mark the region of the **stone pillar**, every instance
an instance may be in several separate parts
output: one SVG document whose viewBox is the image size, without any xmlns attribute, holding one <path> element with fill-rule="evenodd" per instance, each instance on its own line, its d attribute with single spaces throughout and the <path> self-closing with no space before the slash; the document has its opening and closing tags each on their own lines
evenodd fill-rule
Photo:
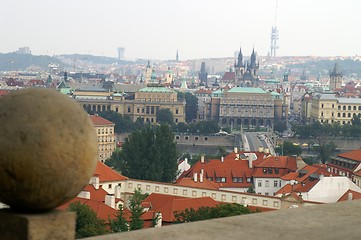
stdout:
<svg viewBox="0 0 361 240">
<path fill-rule="evenodd" d="M 65 240 L 75 239 L 75 222 L 76 216 L 74 212 L 72 212 L 53 210 L 48 212 L 32 214 L 26 213 L 27 214 L 14 212 L 9 209 L 2 209 L 0 212 L 0 239 L 15 240 L 56 240 L 60 239 Z"/>
</svg>

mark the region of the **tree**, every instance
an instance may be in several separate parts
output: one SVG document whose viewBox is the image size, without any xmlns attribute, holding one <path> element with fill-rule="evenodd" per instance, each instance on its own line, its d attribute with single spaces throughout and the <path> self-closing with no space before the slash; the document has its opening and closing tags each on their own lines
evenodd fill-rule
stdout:
<svg viewBox="0 0 361 240">
<path fill-rule="evenodd" d="M 326 143 L 320 143 L 319 146 L 314 147 L 314 150 L 319 153 L 318 154 L 317 160 L 318 159 L 323 163 L 325 163 L 331 159 L 331 155 L 335 152 L 336 148 L 336 146 L 333 142 L 330 142 Z"/>
<path fill-rule="evenodd" d="M 282 145 L 276 148 L 275 151 L 279 154 L 285 156 L 300 155 L 302 153 L 302 149 L 301 146 L 297 145 L 295 145 L 291 142 L 285 141 Z"/>
<path fill-rule="evenodd" d="M 247 190 L 247 193 L 255 193 L 255 190 L 252 184 Z"/>
<path fill-rule="evenodd" d="M 113 232 L 124 232 L 129 231 L 129 223 L 126 219 L 124 215 L 124 210 L 123 206 L 121 206 L 117 213 L 116 218 L 117 216 L 116 220 L 109 220 L 111 228 Z"/>
<path fill-rule="evenodd" d="M 79 202 L 75 202 L 70 204 L 67 210 L 70 211 L 75 212 L 77 216 L 76 223 L 76 238 L 82 238 L 100 235 L 107 233 L 105 222 L 102 220 L 97 218 L 96 213 L 88 206 Z"/>
<path fill-rule="evenodd" d="M 141 217 L 144 213 L 144 209 L 141 205 L 142 201 L 144 200 L 144 196 L 141 192 L 140 190 L 135 190 L 133 196 L 130 197 L 129 208 L 129 209 L 131 212 L 131 218 L 130 216 L 131 221 L 129 225 L 129 229 L 132 230 L 142 229 L 144 224 L 144 220 L 141 219 Z"/>
<path fill-rule="evenodd" d="M 169 108 L 165 108 L 163 109 L 159 109 L 156 114 L 156 118 L 158 123 L 163 124 L 167 124 L 172 125 L 174 124 L 174 120 L 173 115 L 170 109 Z"/>
<path fill-rule="evenodd" d="M 226 204 L 222 204 L 218 205 L 215 207 L 201 207 L 197 210 L 192 209 L 194 208 L 188 209 L 188 208 L 182 211 L 177 211 L 174 213 L 175 219 L 174 223 L 178 223 L 191 222 L 210 219 L 217 218 L 232 216 L 236 216 L 239 215 L 252 213 L 252 211 L 246 207 L 242 205 L 235 203 L 228 203 Z"/>
<path fill-rule="evenodd" d="M 198 98 L 192 94 L 188 92 L 184 94 L 186 95 L 185 96 L 186 104 L 185 108 L 186 122 L 192 122 L 192 121 L 197 119 L 198 105 Z"/>
<path fill-rule="evenodd" d="M 173 133 L 168 125 L 163 124 L 157 127 L 151 127 L 149 126 L 141 130 L 138 130 L 132 133 L 125 141 L 123 145 L 123 150 L 121 156 L 120 171 L 125 175 L 131 178 L 156 181 L 171 182 L 175 179 L 177 171 L 177 153 L 176 144 Z"/>
</svg>

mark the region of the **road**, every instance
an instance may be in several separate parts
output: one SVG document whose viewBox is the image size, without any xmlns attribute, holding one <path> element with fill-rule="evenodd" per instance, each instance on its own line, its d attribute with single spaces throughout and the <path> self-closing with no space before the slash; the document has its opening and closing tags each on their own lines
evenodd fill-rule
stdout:
<svg viewBox="0 0 361 240">
<path fill-rule="evenodd" d="M 268 148 L 271 154 L 274 155 L 275 155 L 274 147 L 273 146 L 272 142 L 268 139 L 267 134 L 260 132 L 244 132 L 245 136 L 247 139 L 249 147 L 249 151 L 258 151 L 259 149 L 259 147 L 263 147 L 264 149 Z"/>
</svg>

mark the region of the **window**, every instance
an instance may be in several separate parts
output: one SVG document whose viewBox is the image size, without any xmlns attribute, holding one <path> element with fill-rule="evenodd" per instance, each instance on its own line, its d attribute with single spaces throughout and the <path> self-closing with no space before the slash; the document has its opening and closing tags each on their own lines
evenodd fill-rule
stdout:
<svg viewBox="0 0 361 240">
<path fill-rule="evenodd" d="M 351 106 L 348 106 L 348 110 L 351 110 Z"/>
<path fill-rule="evenodd" d="M 263 168 L 263 173 L 266 174 L 267 174 L 267 168 Z"/>
<path fill-rule="evenodd" d="M 278 181 L 274 181 L 274 187 L 278 187 Z"/>
<path fill-rule="evenodd" d="M 233 177 L 233 182 L 236 183 L 238 182 L 241 183 L 243 182 L 243 178 L 241 177 Z"/>
<path fill-rule="evenodd" d="M 273 172 L 272 168 L 268 168 L 268 174 L 272 174 Z"/>
<path fill-rule="evenodd" d="M 321 104 L 321 108 L 324 108 L 324 104 Z"/>
<path fill-rule="evenodd" d="M 249 176 L 247 179 L 247 183 L 250 183 L 251 182 L 251 178 Z"/>
<path fill-rule="evenodd" d="M 108 184 L 108 188 L 111 189 L 112 188 L 112 184 Z"/>
<path fill-rule="evenodd" d="M 339 117 L 341 117 L 341 114 L 339 113 L 336 115 Z"/>
<path fill-rule="evenodd" d="M 259 186 L 257 187 L 262 187 L 262 180 L 258 180 L 257 185 Z"/>
<path fill-rule="evenodd" d="M 343 106 L 343 110 L 346 110 L 346 106 Z"/>
<path fill-rule="evenodd" d="M 265 183 L 265 187 L 269 187 L 269 180 L 266 180 Z"/>
<path fill-rule="evenodd" d="M 177 109 L 176 108 L 175 114 L 179 114 L 179 110 Z"/>
<path fill-rule="evenodd" d="M 264 193 L 266 194 L 264 195 L 269 196 L 269 193 L 267 192 Z"/>
<path fill-rule="evenodd" d="M 277 168 L 275 168 L 274 171 L 275 174 L 279 174 L 279 169 Z"/>
<path fill-rule="evenodd" d="M 159 186 L 156 186 L 155 188 L 155 192 L 159 192 Z"/>
<path fill-rule="evenodd" d="M 131 108 L 129 107 L 128 106 L 127 112 L 130 113 L 131 112 Z"/>
</svg>

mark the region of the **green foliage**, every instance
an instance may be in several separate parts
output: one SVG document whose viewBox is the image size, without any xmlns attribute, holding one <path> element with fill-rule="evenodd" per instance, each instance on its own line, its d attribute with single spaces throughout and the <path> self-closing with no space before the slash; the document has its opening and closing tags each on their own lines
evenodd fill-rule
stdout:
<svg viewBox="0 0 361 240">
<path fill-rule="evenodd" d="M 281 133 L 285 131 L 286 129 L 287 131 L 287 126 L 285 121 L 281 120 L 278 120 L 274 122 L 274 131 L 280 132 Z"/>
<path fill-rule="evenodd" d="M 117 213 L 116 220 L 109 220 L 112 232 L 124 232 L 129 231 L 129 222 L 125 219 L 124 214 L 124 210 L 121 206 Z"/>
<path fill-rule="evenodd" d="M 297 146 L 295 145 L 291 142 L 286 141 L 280 146 L 276 147 L 275 151 L 280 155 L 284 156 L 301 155 L 302 151 L 302 150 L 301 146 Z"/>
<path fill-rule="evenodd" d="M 165 108 L 163 109 L 159 109 L 156 114 L 156 118 L 158 123 L 161 124 L 165 124 L 172 125 L 174 124 L 174 120 L 173 115 L 170 109 L 169 108 Z"/>
<path fill-rule="evenodd" d="M 361 114 L 355 115 L 351 121 L 353 125 L 347 124 L 341 125 L 337 123 L 330 124 L 326 123 L 321 124 L 321 123 L 317 121 L 311 124 L 305 125 L 293 125 L 293 129 L 297 135 L 301 138 L 317 138 L 342 137 L 346 137 L 361 138 Z"/>
<path fill-rule="evenodd" d="M 332 154 L 335 153 L 336 147 L 336 145 L 332 142 L 327 142 L 329 143 L 319 144 L 319 146 L 314 147 L 314 149 L 317 153 L 318 151 L 318 155 L 317 159 L 321 161 L 323 163 L 327 163 L 325 162 L 330 161 Z"/>
<path fill-rule="evenodd" d="M 247 193 L 255 193 L 255 190 L 252 184 L 247 190 Z"/>
<path fill-rule="evenodd" d="M 197 119 L 198 105 L 198 98 L 192 94 L 188 92 L 184 94 L 186 95 L 185 96 L 186 104 L 185 108 L 186 122 L 192 122 L 192 121 Z"/>
<path fill-rule="evenodd" d="M 155 214 L 152 219 L 152 227 L 155 227 L 158 223 L 160 220 L 160 213 L 155 213 Z"/>
<path fill-rule="evenodd" d="M 75 202 L 70 204 L 67 210 L 70 211 L 75 212 L 77 216 L 76 225 L 76 238 L 82 238 L 100 235 L 107 233 L 105 222 L 102 220 L 97 218 L 96 214 L 89 206 L 81 204 L 80 202 Z"/>
<path fill-rule="evenodd" d="M 252 213 L 252 211 L 242 205 L 235 203 L 231 203 L 226 204 L 222 204 L 218 205 L 215 207 L 201 207 L 197 210 L 192 209 L 186 209 L 182 211 L 178 211 L 174 212 L 175 219 L 174 223 L 178 223 L 191 222 L 210 219 L 217 218 L 232 216 L 236 216 L 239 215 Z"/>
<path fill-rule="evenodd" d="M 177 151 L 173 133 L 168 125 L 163 124 L 154 128 L 149 126 L 141 130 L 137 130 L 127 137 L 123 145 L 123 150 L 121 154 L 120 162 L 113 167 L 120 167 L 120 171 L 125 175 L 131 178 L 156 181 L 171 182 L 175 179 L 177 170 Z"/>
<path fill-rule="evenodd" d="M 115 125 L 114 129 L 115 133 L 121 133 L 130 132 L 140 128 L 143 127 L 143 121 L 142 121 L 138 119 L 134 124 L 131 119 L 128 115 L 123 116 L 120 114 L 114 111 L 101 111 L 103 112 L 99 112 L 99 116 L 100 116 L 114 123 Z"/>
<path fill-rule="evenodd" d="M 132 230 L 142 229 L 144 224 L 144 220 L 141 219 L 141 217 L 144 213 L 144 209 L 141 205 L 142 200 L 144 200 L 144 196 L 141 192 L 141 190 L 135 190 L 133 196 L 130 197 L 129 208 L 129 209 L 131 212 L 131 221 L 129 225 L 129 229 Z"/>
</svg>

